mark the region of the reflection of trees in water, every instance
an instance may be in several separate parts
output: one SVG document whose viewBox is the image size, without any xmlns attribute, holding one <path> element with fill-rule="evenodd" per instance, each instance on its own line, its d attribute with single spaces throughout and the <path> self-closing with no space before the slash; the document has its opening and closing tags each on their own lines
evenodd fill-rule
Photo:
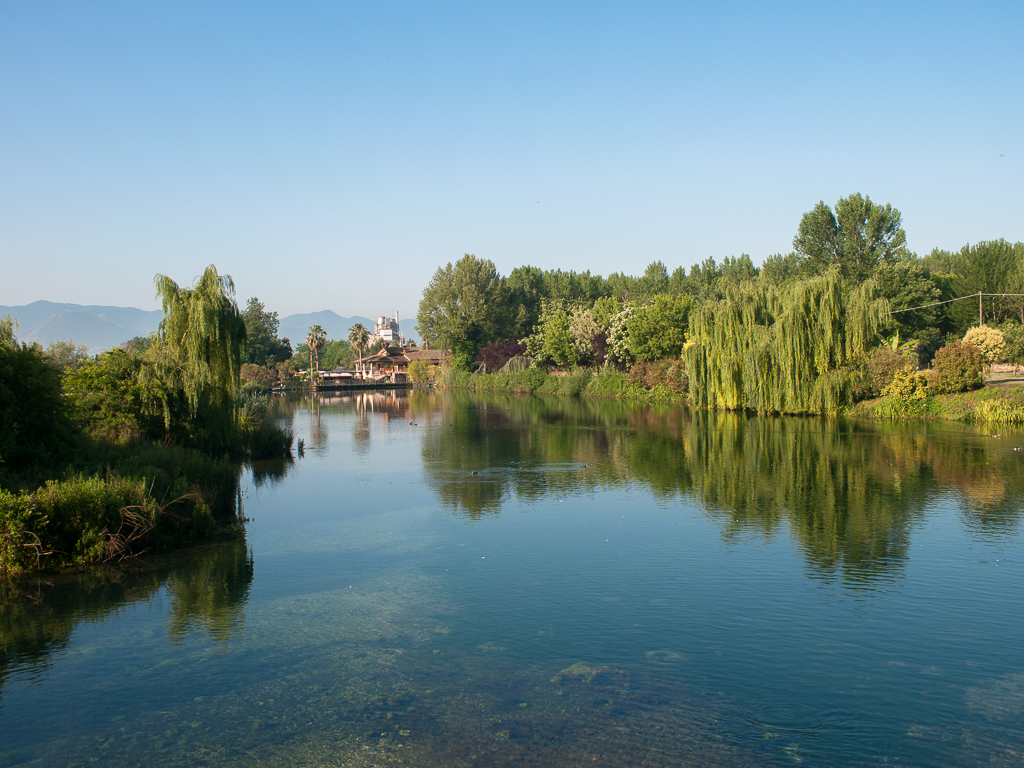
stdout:
<svg viewBox="0 0 1024 768">
<path fill-rule="evenodd" d="M 771 418 L 732 414 L 693 412 L 686 408 L 633 406 L 616 401 L 546 397 L 512 397 L 441 393 L 434 404 L 450 427 L 427 434 L 421 447 L 425 468 L 441 503 L 455 513 L 473 518 L 498 511 L 511 495 L 526 502 L 562 493 L 604 489 L 641 481 L 660 499 L 691 497 L 722 524 L 726 537 L 757 530 L 772 535 L 784 524 L 794 534 L 816 575 L 857 583 L 887 576 L 900 569 L 907 556 L 910 533 L 929 505 L 959 496 L 969 527 L 989 531 L 1016 527 L 1021 513 L 1012 502 L 1024 493 L 1024 459 L 1004 442 L 944 426 L 872 424 L 808 418 Z"/>
<path fill-rule="evenodd" d="M 321 417 L 322 396 L 314 393 L 303 397 L 302 407 L 308 409 L 310 422 L 305 449 L 321 454 L 327 447 L 329 435 Z"/>
<path fill-rule="evenodd" d="M 18 666 L 47 667 L 53 653 L 65 647 L 74 628 L 83 621 L 98 621 L 131 605 L 148 601 L 166 584 L 171 602 L 169 617 L 169 637 L 180 638 L 188 631 L 205 631 L 216 643 L 223 643 L 241 630 L 244 607 L 253 575 L 253 563 L 246 541 L 241 537 L 232 541 L 205 546 L 172 555 L 156 556 L 121 567 L 99 567 L 77 574 L 36 574 L 14 581 L 0 583 L 0 690 L 9 671 Z"/>
<path fill-rule="evenodd" d="M 276 484 L 283 480 L 294 466 L 294 460 L 291 456 L 284 458 L 278 458 L 252 462 L 248 465 L 251 471 L 254 485 L 258 488 L 263 486 Z"/>
<path fill-rule="evenodd" d="M 167 580 L 166 585 L 172 603 L 169 618 L 169 636 L 178 641 L 191 632 L 204 630 L 219 644 L 224 644 L 242 629 L 244 606 L 253 577 L 254 570 L 252 554 L 243 538 L 227 545 L 218 546 L 204 556 L 195 560 L 190 567 L 176 569 Z"/>
</svg>

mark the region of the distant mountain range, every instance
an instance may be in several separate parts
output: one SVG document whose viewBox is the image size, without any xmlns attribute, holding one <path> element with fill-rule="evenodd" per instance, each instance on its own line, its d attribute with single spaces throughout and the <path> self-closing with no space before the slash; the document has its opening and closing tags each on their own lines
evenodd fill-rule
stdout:
<svg viewBox="0 0 1024 768">
<path fill-rule="evenodd" d="M 145 336 L 157 330 L 163 315 L 162 310 L 144 311 L 137 308 L 55 303 L 46 301 L 39 301 L 23 306 L 0 306 L 0 316 L 10 315 L 18 321 L 17 335 L 19 342 L 37 342 L 45 347 L 51 342 L 72 340 L 77 344 L 85 344 L 93 355 L 137 336 Z M 303 342 L 312 324 L 319 324 L 324 328 L 329 339 L 346 339 L 352 325 L 361 323 L 372 331 L 375 320 L 359 316 L 344 318 L 329 310 L 319 312 L 289 315 L 280 319 L 279 335 L 290 339 L 294 347 Z M 399 321 L 405 338 L 419 338 L 414 329 L 417 321 L 413 318 Z"/>
</svg>

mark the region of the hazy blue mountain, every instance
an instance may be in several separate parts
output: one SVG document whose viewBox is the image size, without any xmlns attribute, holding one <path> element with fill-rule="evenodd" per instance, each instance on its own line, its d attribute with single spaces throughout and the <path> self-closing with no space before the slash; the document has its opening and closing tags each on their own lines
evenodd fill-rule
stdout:
<svg viewBox="0 0 1024 768">
<path fill-rule="evenodd" d="M 144 336 L 156 330 L 164 313 L 160 310 L 146 311 L 135 308 L 57 303 L 45 301 L 39 301 L 23 306 L 0 306 L 0 315 L 12 315 L 18 322 L 17 337 L 21 342 L 38 342 L 44 347 L 53 341 L 73 340 L 77 344 L 85 344 L 93 354 L 117 345 L 136 336 Z"/>
<path fill-rule="evenodd" d="M 163 315 L 162 310 L 145 311 L 136 308 L 70 304 L 38 301 L 24 306 L 0 306 L 0 316 L 9 314 L 18 321 L 17 338 L 23 342 L 37 342 L 45 347 L 51 342 L 72 340 L 77 344 L 85 344 L 94 355 L 137 336 L 145 336 L 157 330 Z M 372 332 L 375 319 L 359 316 L 343 317 L 330 310 L 290 315 L 280 319 L 279 336 L 290 338 L 294 347 L 303 342 L 311 325 L 319 323 L 326 331 L 329 339 L 347 339 L 351 326 L 360 322 Z M 400 326 L 406 338 L 420 339 L 414 328 L 417 320 L 412 318 L 400 320 Z"/>
</svg>

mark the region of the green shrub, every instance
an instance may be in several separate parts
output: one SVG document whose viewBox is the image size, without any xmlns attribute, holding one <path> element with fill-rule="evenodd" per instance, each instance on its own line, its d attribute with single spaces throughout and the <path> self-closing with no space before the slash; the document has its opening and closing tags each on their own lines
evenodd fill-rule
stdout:
<svg viewBox="0 0 1024 768">
<path fill-rule="evenodd" d="M 558 394 L 567 396 L 578 397 L 584 393 L 589 382 L 593 375 L 589 369 L 581 368 L 567 375 L 560 377 L 560 385 L 557 391 Z"/>
<path fill-rule="evenodd" d="M 260 365 L 251 363 L 246 363 L 241 366 L 240 373 L 240 378 L 244 385 L 252 385 L 264 389 L 269 389 L 278 381 L 277 370 Z"/>
<path fill-rule="evenodd" d="M 584 394 L 589 396 L 608 397 L 616 397 L 621 395 L 630 384 L 627 375 L 615 371 L 611 366 L 607 366 L 594 375 L 588 382 Z"/>
<path fill-rule="evenodd" d="M 980 352 L 982 360 L 985 365 L 991 365 L 1002 360 L 1006 344 L 1005 337 L 999 329 L 991 326 L 977 326 L 969 329 L 963 337 L 963 342 L 974 347 Z"/>
<path fill-rule="evenodd" d="M 639 388 L 653 391 L 659 387 L 667 390 L 676 395 L 685 395 L 688 390 L 688 378 L 683 361 L 679 359 L 673 360 L 661 360 L 650 362 L 643 361 L 634 364 L 629 373 L 629 382 Z"/>
<path fill-rule="evenodd" d="M 453 366 L 442 366 L 437 381 L 437 385 L 439 389 L 468 388 L 471 376 L 470 372 Z"/>
<path fill-rule="evenodd" d="M 1006 345 L 1004 351 L 1004 360 L 1017 366 L 1024 364 L 1024 325 L 1014 319 L 1003 324 L 1000 329 L 1003 334 Z"/>
<path fill-rule="evenodd" d="M 924 415 L 928 404 L 928 382 L 925 376 L 915 373 L 912 366 L 907 365 L 893 377 L 892 381 L 883 389 L 883 398 L 879 406 L 879 413 L 889 418 Z"/>
<path fill-rule="evenodd" d="M 414 383 L 425 383 L 429 381 L 438 379 L 440 371 L 438 366 L 432 365 L 425 360 L 415 360 L 409 363 L 407 374 L 410 381 Z"/>
<path fill-rule="evenodd" d="M 50 481 L 33 493 L 23 491 L 17 495 L 0 490 L 0 578 L 27 570 L 82 565 L 133 556 L 150 547 L 182 543 L 210 533 L 218 527 L 202 494 L 194 490 L 159 502 L 153 492 L 155 483 L 140 479 L 120 477 L 79 476 L 63 481 Z"/>
<path fill-rule="evenodd" d="M 933 360 L 933 369 L 935 373 L 930 385 L 939 393 L 956 393 L 976 388 L 982 384 L 981 370 L 983 365 L 982 355 L 979 350 L 970 344 L 958 341 L 946 345 L 937 351 Z"/>
<path fill-rule="evenodd" d="M 880 396 L 898 374 L 910 363 L 906 357 L 887 347 L 880 347 L 871 351 L 866 360 L 865 367 L 866 371 L 865 396 L 874 397 Z"/>
</svg>

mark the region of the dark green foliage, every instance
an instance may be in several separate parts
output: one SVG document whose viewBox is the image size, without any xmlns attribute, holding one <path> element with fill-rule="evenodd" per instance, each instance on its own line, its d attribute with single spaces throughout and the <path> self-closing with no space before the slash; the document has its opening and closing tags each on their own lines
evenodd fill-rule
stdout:
<svg viewBox="0 0 1024 768">
<path fill-rule="evenodd" d="M 452 351 L 454 367 L 467 371 L 480 348 L 500 339 L 508 326 L 507 298 L 502 279 L 491 261 L 467 254 L 454 265 L 450 263 L 436 271 L 423 293 L 419 308 L 417 328 L 427 343 Z"/>
<path fill-rule="evenodd" d="M 0 344 L 0 488 L 16 483 L 19 476 L 37 473 L 68 459 L 73 449 L 75 437 L 61 392 L 60 371 L 43 354 L 40 348 Z"/>
<path fill-rule="evenodd" d="M 246 345 L 243 359 L 245 363 L 268 367 L 272 367 L 289 359 L 292 355 L 290 342 L 278 338 L 279 320 L 277 312 L 267 312 L 263 303 L 255 297 L 250 297 L 242 314 L 246 332 Z"/>
<path fill-rule="evenodd" d="M 979 293 L 1024 293 L 1024 243 L 1014 243 L 999 239 L 964 246 L 958 253 L 936 250 L 928 256 L 926 263 L 934 270 L 951 274 L 951 288 L 953 296 L 967 296 Z M 982 309 L 985 323 L 999 324 L 1012 317 L 1024 322 L 1024 297 L 984 297 Z M 949 304 L 948 312 L 957 333 L 962 334 L 969 328 L 979 323 L 979 307 L 976 299 Z"/>
<path fill-rule="evenodd" d="M 160 439 L 169 434 L 184 435 L 185 429 L 181 421 L 185 403 L 183 397 L 172 403 L 164 402 L 169 398 L 174 399 L 174 395 L 165 391 L 158 381 L 151 381 L 144 385 L 139 381 L 143 365 L 142 358 L 120 349 L 112 349 L 67 374 L 64 379 L 64 392 L 76 424 L 88 434 L 98 439 L 131 441 L 141 437 Z M 165 412 L 172 413 L 170 430 L 164 417 Z"/>
<path fill-rule="evenodd" d="M 770 284 L 778 286 L 789 281 L 806 278 L 806 270 L 805 259 L 795 253 L 790 253 L 784 256 L 780 254 L 774 254 L 768 257 L 763 261 L 760 272 L 761 278 Z"/>
<path fill-rule="evenodd" d="M 355 351 L 350 342 L 346 340 L 327 340 L 320 352 L 319 357 L 321 370 L 332 370 L 340 366 L 347 366 L 351 364 L 355 358 Z"/>
<path fill-rule="evenodd" d="M 666 295 L 658 295 L 651 304 L 635 309 L 626 324 L 626 330 L 630 352 L 637 360 L 646 361 L 678 357 L 683 349 L 692 300 L 687 296 L 670 297 Z"/>
<path fill-rule="evenodd" d="M 864 396 L 871 397 L 880 396 L 898 374 L 908 367 L 914 368 L 913 363 L 905 356 L 891 349 L 884 347 L 880 347 L 872 350 L 867 357 L 865 365 L 866 376 Z"/>
<path fill-rule="evenodd" d="M 944 315 L 943 305 L 902 311 L 934 303 L 943 300 L 941 287 L 932 277 L 930 270 L 919 260 L 902 260 L 893 262 L 882 262 L 874 272 L 877 295 L 888 300 L 892 314 L 891 319 L 893 324 L 903 338 L 912 338 L 939 327 Z"/>
<path fill-rule="evenodd" d="M 960 341 L 955 341 L 943 347 L 936 352 L 932 364 L 935 374 L 931 381 L 931 385 L 937 393 L 952 393 L 963 392 L 981 386 L 983 362 L 981 352 L 971 345 Z"/>
<path fill-rule="evenodd" d="M 78 476 L 65 481 L 48 481 L 45 486 L 32 493 L 23 492 L 17 495 L 0 490 L 0 579 L 27 570 L 100 562 L 134 555 L 150 547 L 173 542 L 179 544 L 209 533 L 217 527 L 208 505 L 198 491 L 190 490 L 161 502 L 151 491 L 156 482 L 112 476 L 107 478 Z"/>
<path fill-rule="evenodd" d="M 1006 361 L 1015 365 L 1015 366 L 1024 365 L 1024 326 L 1015 320 L 1006 322 L 999 327 L 1002 332 L 1006 343 L 1004 354 Z"/>
<path fill-rule="evenodd" d="M 837 267 L 844 278 L 859 283 L 870 278 L 879 264 L 893 262 L 908 255 L 900 212 L 887 203 L 884 207 L 872 203 L 870 198 L 857 193 L 841 199 L 836 203 L 834 212 L 822 201 L 802 217 L 793 244 L 794 250 L 806 259 L 808 269 L 815 274 L 822 274 Z"/>
</svg>

